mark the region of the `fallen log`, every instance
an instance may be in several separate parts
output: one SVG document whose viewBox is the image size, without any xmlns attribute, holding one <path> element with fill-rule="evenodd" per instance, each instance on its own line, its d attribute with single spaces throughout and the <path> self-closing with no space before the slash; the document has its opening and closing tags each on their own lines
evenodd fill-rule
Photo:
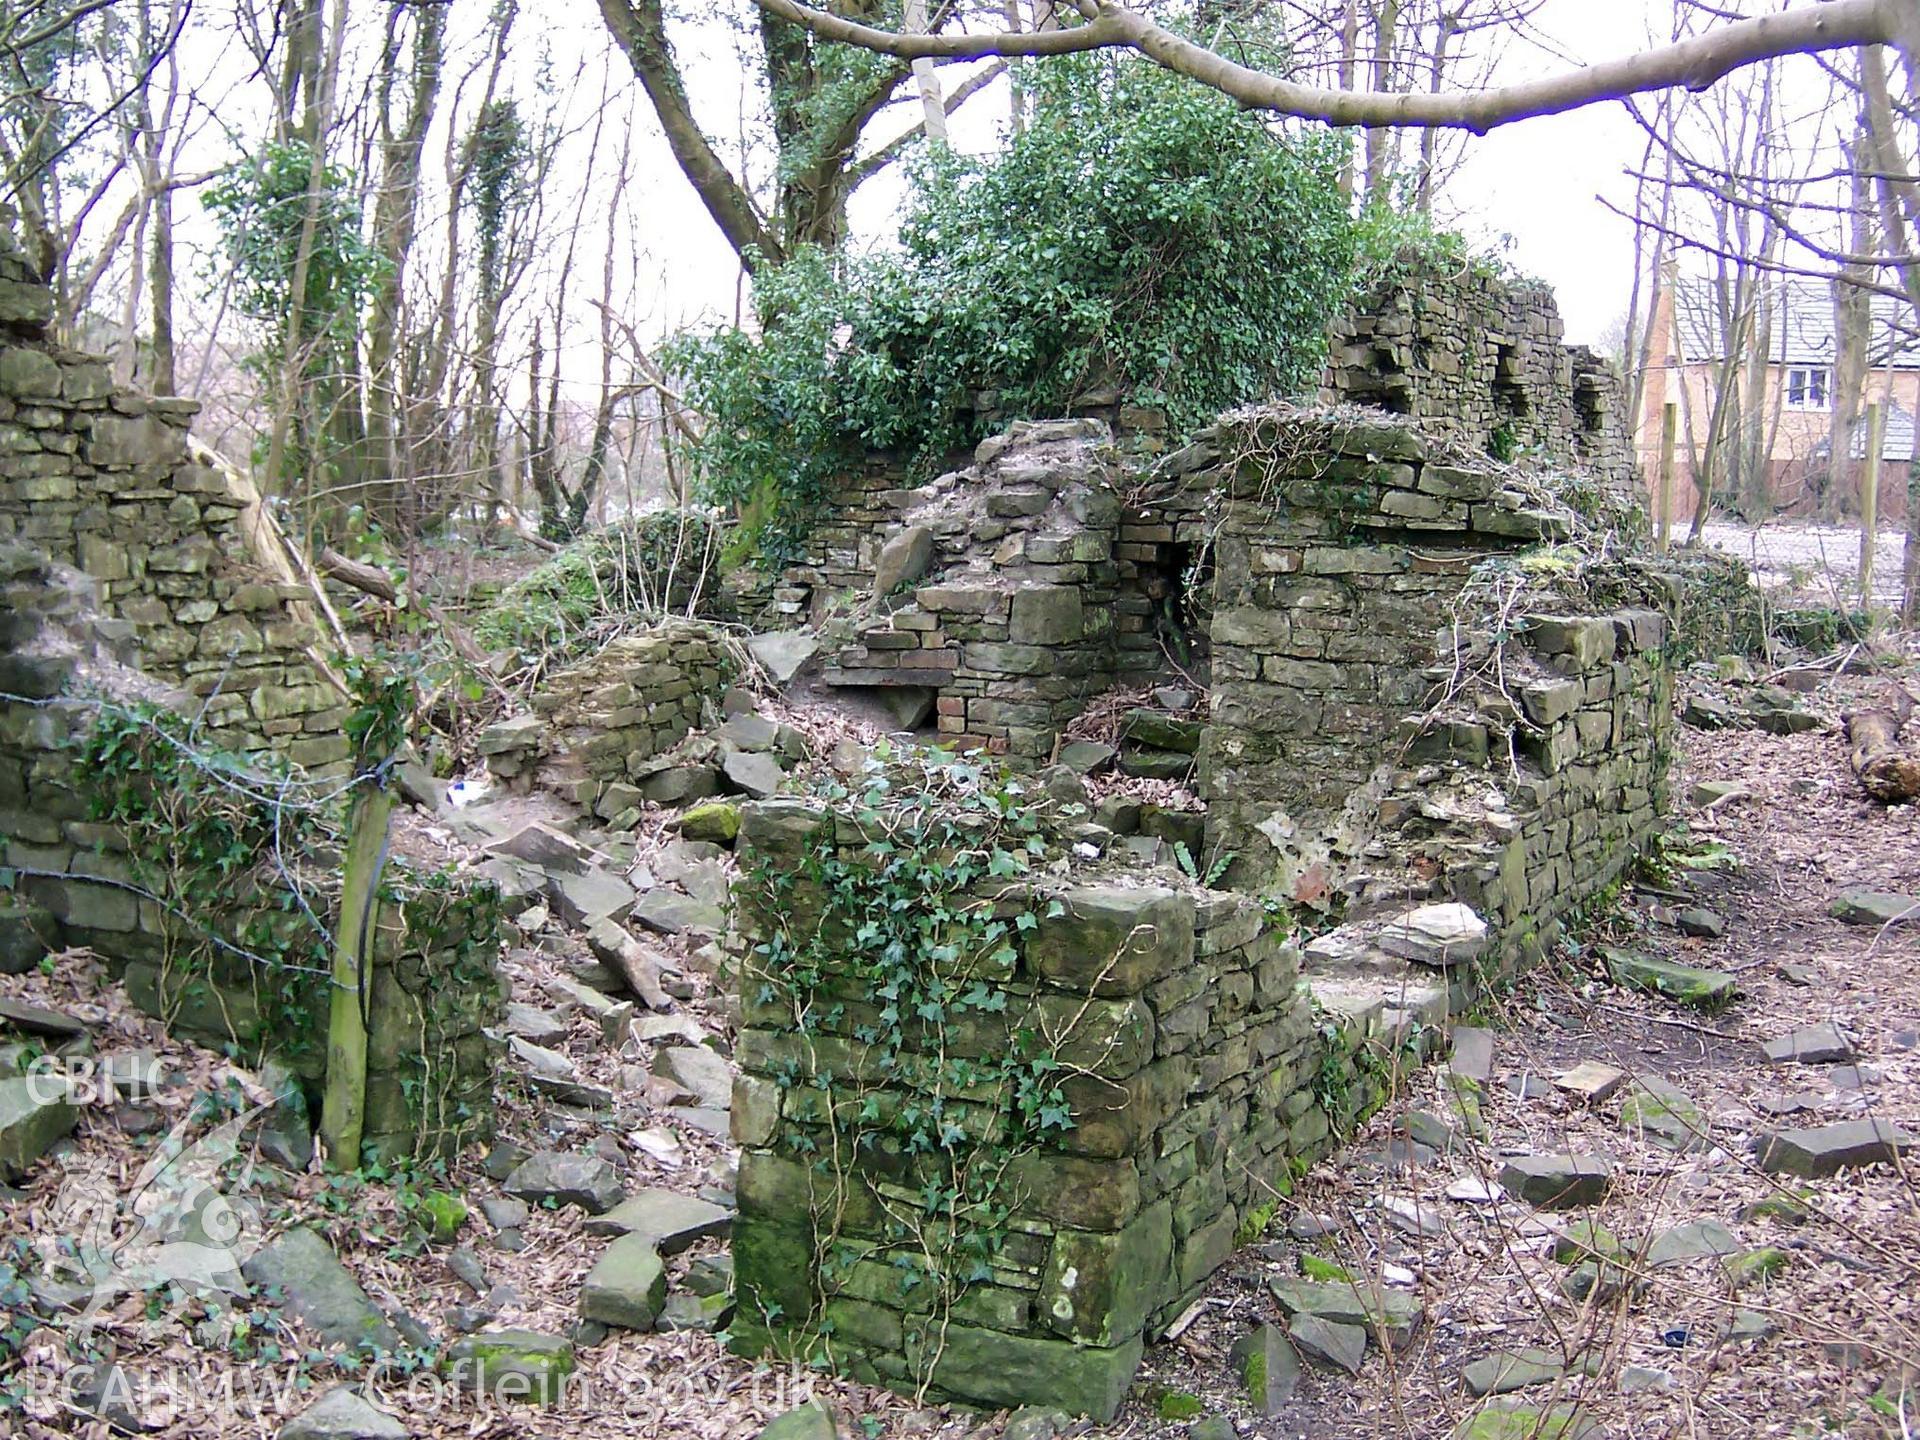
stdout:
<svg viewBox="0 0 1920 1440">
<path fill-rule="evenodd" d="M 1900 685 L 1890 684 L 1886 691 L 1886 703 L 1854 711 L 1843 716 L 1850 748 L 1849 763 L 1870 796 L 1884 803 L 1908 803 L 1920 798 L 1920 750 L 1902 746 L 1899 734 L 1913 714 L 1915 702 Z"/>
<path fill-rule="evenodd" d="M 396 602 L 398 591 L 393 579 L 381 567 L 352 560 L 330 547 L 323 547 L 318 554 L 319 568 L 322 574 L 388 603 Z"/>
</svg>

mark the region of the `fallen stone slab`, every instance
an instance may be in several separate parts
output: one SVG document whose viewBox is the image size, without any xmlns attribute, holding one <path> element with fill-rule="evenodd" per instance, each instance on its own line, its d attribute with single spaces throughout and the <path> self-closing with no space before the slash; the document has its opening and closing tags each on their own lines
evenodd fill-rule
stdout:
<svg viewBox="0 0 1920 1440">
<path fill-rule="evenodd" d="M 1572 1405 L 1540 1407 L 1500 1402 L 1491 1402 L 1455 1427 L 1450 1440 L 1595 1440 L 1604 1433 L 1601 1426 Z"/>
<path fill-rule="evenodd" d="M 278 1293 L 281 1305 L 310 1329 L 326 1346 L 392 1352 L 399 1350 L 402 1338 L 341 1262 L 322 1235 L 304 1226 L 289 1230 L 242 1264 L 242 1276 L 257 1289 Z"/>
<path fill-rule="evenodd" d="M 682 806 L 718 795 L 721 789 L 721 773 L 709 764 L 667 765 L 642 778 L 637 784 L 643 799 L 650 803 L 665 806 Z"/>
<path fill-rule="evenodd" d="M 1757 1146 L 1757 1163 L 1767 1173 L 1787 1173 L 1810 1179 L 1825 1178 L 1846 1169 L 1891 1162 L 1920 1142 L 1887 1121 L 1875 1119 L 1842 1122 L 1814 1128 L 1789 1130 L 1762 1137 Z"/>
<path fill-rule="evenodd" d="M 530 1330 L 511 1328 L 477 1332 L 455 1341 L 448 1349 L 443 1368 L 458 1387 L 504 1400 L 527 1400 L 550 1406 L 559 1403 L 577 1363 L 573 1346 L 567 1338 Z"/>
<path fill-rule="evenodd" d="M 724 1058 L 705 1046 L 680 1046 L 664 1049 L 656 1059 L 656 1069 L 693 1093 L 705 1108 L 725 1111 L 730 1107 L 733 1084 L 732 1069 Z"/>
<path fill-rule="evenodd" d="M 506 1179 L 503 1187 L 508 1194 L 537 1205 L 549 1201 L 573 1205 L 597 1215 L 612 1209 L 624 1195 L 618 1171 L 598 1156 L 549 1151 L 536 1153 L 519 1165 Z"/>
<path fill-rule="evenodd" d="M 1611 1188 L 1611 1173 L 1604 1164 L 1590 1156 L 1550 1155 L 1517 1157 L 1504 1166 L 1498 1177 L 1501 1184 L 1512 1194 L 1539 1209 L 1564 1209 L 1597 1204 L 1605 1199 Z"/>
<path fill-rule="evenodd" d="M 806 662 L 818 652 L 819 642 L 813 634 L 804 630 L 761 633 L 747 638 L 746 647 L 753 659 L 766 669 L 777 684 L 789 684 Z"/>
<path fill-rule="evenodd" d="M 565 1054 L 534 1043 L 519 1036 L 509 1038 L 509 1049 L 514 1056 L 523 1062 L 534 1077 L 555 1080 L 572 1079 L 576 1073 L 575 1063 Z"/>
<path fill-rule="evenodd" d="M 725 852 L 707 843 L 680 840 L 670 843 L 654 857 L 653 867 L 660 880 L 667 884 L 675 886 L 698 899 L 717 906 L 724 905 L 730 892 L 730 882 L 723 859 Z"/>
<path fill-rule="evenodd" d="M 1301 1374 L 1300 1356 L 1294 1345 L 1279 1327 L 1261 1324 L 1237 1341 L 1231 1353 L 1234 1369 L 1246 1391 L 1248 1402 L 1258 1414 L 1270 1418 L 1281 1414 L 1293 1399 Z"/>
<path fill-rule="evenodd" d="M 1725 932 L 1725 920 L 1716 912 L 1703 907 L 1690 907 L 1677 912 L 1673 921 L 1682 934 L 1692 938 L 1705 939 L 1719 939 Z"/>
<path fill-rule="evenodd" d="M 1790 1253 L 1777 1247 L 1759 1247 L 1722 1258 L 1722 1269 L 1730 1288 L 1736 1292 L 1755 1284 L 1764 1285 L 1785 1270 L 1791 1263 Z"/>
<path fill-rule="evenodd" d="M 1537 1348 L 1497 1352 L 1463 1366 L 1462 1380 L 1470 1394 L 1477 1397 L 1510 1393 L 1536 1385 L 1558 1381 L 1572 1374 L 1595 1374 L 1598 1368 L 1598 1357 L 1585 1357 L 1573 1362 L 1554 1352 Z"/>
<path fill-rule="evenodd" d="M 706 1031 L 690 1017 L 682 1014 L 640 1016 L 632 1023 L 632 1035 L 643 1043 L 665 1047 L 680 1045 L 703 1045 L 708 1037 Z"/>
<path fill-rule="evenodd" d="M 1299 1313 L 1288 1321 L 1287 1338 L 1309 1360 L 1351 1374 L 1357 1374 L 1364 1362 L 1369 1330 L 1359 1325 L 1332 1322 L 1310 1313 Z"/>
<path fill-rule="evenodd" d="M 653 932 L 669 936 L 691 933 L 706 938 L 714 938 L 724 933 L 727 927 L 726 913 L 720 906 L 666 889 L 656 889 L 638 898 L 630 913 L 633 921 Z"/>
<path fill-rule="evenodd" d="M 586 928 L 601 920 L 622 921 L 633 909 L 636 898 L 634 890 L 620 879 L 599 869 L 590 869 L 580 872 L 548 872 L 546 891 L 556 913 L 563 922 L 578 928 Z"/>
<path fill-rule="evenodd" d="M 1689 802 L 1696 807 L 1710 809 L 1728 806 L 1740 801 L 1752 798 L 1753 792 L 1748 786 L 1736 781 L 1703 781 L 1695 784 L 1689 790 Z"/>
<path fill-rule="evenodd" d="M 779 737 L 780 725 L 756 713 L 742 711 L 729 717 L 714 734 L 716 739 L 740 751 L 751 752 L 765 752 L 774 749 Z"/>
<path fill-rule="evenodd" d="M 80 1038 L 89 1031 L 86 1023 L 65 1012 L 6 997 L 0 997 L 0 1026 L 5 1026 L 24 1033 L 62 1041 Z"/>
<path fill-rule="evenodd" d="M 815 1400 L 794 1410 L 779 1415 L 759 1432 L 755 1440 L 837 1440 L 838 1433 L 832 1411 L 821 1401 Z"/>
<path fill-rule="evenodd" d="M 1729 1003 L 1738 994 L 1735 977 L 1727 973 L 1688 966 L 1609 947 L 1604 953 L 1610 975 L 1616 983 L 1646 992 L 1658 994 L 1691 1008 L 1711 1010 Z"/>
<path fill-rule="evenodd" d="M 1819 1025 L 1803 1028 L 1764 1043 L 1762 1047 L 1763 1058 L 1770 1064 L 1834 1064 L 1853 1060 L 1857 1053 L 1853 1044 L 1836 1023 L 1828 1022 Z"/>
<path fill-rule="evenodd" d="M 642 1235 L 628 1234 L 615 1239 L 585 1278 L 578 1305 L 583 1318 L 611 1326 L 642 1331 L 651 1329 L 665 1302 L 667 1281 L 663 1262 L 650 1241 Z"/>
<path fill-rule="evenodd" d="M 1318 1282 L 1279 1277 L 1269 1281 L 1269 1287 L 1284 1314 L 1290 1316 L 1309 1315 L 1334 1324 L 1383 1331 L 1392 1347 L 1399 1349 L 1409 1340 L 1422 1319 L 1422 1308 L 1412 1296 L 1402 1291 L 1361 1282 Z"/>
<path fill-rule="evenodd" d="M 1553 1083 L 1558 1088 L 1569 1093 L 1589 1105 L 1601 1103 L 1612 1096 L 1628 1079 L 1626 1072 L 1615 1067 L 1592 1061 L 1587 1061 L 1558 1076 Z"/>
<path fill-rule="evenodd" d="M 1829 906 L 1829 914 L 1844 924 L 1879 927 L 1905 922 L 1920 924 L 1920 898 L 1902 894 L 1856 889 L 1843 892 Z"/>
<path fill-rule="evenodd" d="M 1491 1032 L 1479 1027 L 1455 1026 L 1452 1031 L 1452 1047 L 1449 1067 L 1453 1074 L 1484 1084 L 1490 1080 L 1493 1054 L 1493 1037 Z"/>
<path fill-rule="evenodd" d="M 1711 1218 L 1686 1223 L 1669 1229 L 1654 1239 L 1647 1253 L 1647 1263 L 1657 1267 L 1678 1265 L 1701 1259 L 1722 1257 L 1737 1253 L 1741 1247 L 1737 1237 L 1722 1223 Z"/>
<path fill-rule="evenodd" d="M 580 841 L 553 826 L 540 822 L 532 822 L 487 846 L 489 853 L 522 861 L 546 871 L 583 871 L 590 863 L 589 851 Z"/>
<path fill-rule="evenodd" d="M 509 1034 L 536 1044 L 547 1044 L 564 1039 L 569 1027 L 557 1016 L 521 1002 L 510 1002 L 507 1007 L 505 1025 Z"/>
<path fill-rule="evenodd" d="M 654 1329 L 662 1333 L 687 1332 L 712 1334 L 725 1327 L 733 1312 L 733 1301 L 729 1294 L 700 1295 L 675 1291 L 668 1295 L 654 1323 Z"/>
<path fill-rule="evenodd" d="M 739 805 L 726 801 L 710 800 L 690 807 L 670 826 L 684 839 L 710 843 L 731 849 L 738 835 L 741 822 Z"/>
<path fill-rule="evenodd" d="M 1433 968 L 1445 968 L 1477 959 L 1486 952 L 1489 933 L 1486 923 L 1472 908 L 1457 902 L 1419 907 L 1382 922 L 1374 939 L 1381 950 L 1393 956 Z"/>
<path fill-rule="evenodd" d="M 1576 1220 L 1555 1236 L 1551 1254 L 1556 1263 L 1576 1264 L 1589 1259 L 1608 1260 L 1619 1259 L 1625 1252 L 1618 1238 L 1605 1226 L 1593 1220 Z"/>
<path fill-rule="evenodd" d="M 408 1429 L 392 1416 L 372 1405 L 348 1385 L 339 1385 L 328 1391 L 308 1410 L 283 1425 L 278 1433 L 279 1440 L 407 1440 Z"/>
<path fill-rule="evenodd" d="M 754 799 L 769 799 L 776 795 L 786 774 L 774 757 L 763 753 L 736 750 L 726 755 L 722 763 L 723 772 L 730 788 Z"/>
<path fill-rule="evenodd" d="M 20 1076 L 0 1080 L 0 1181 L 18 1181 L 55 1143 L 74 1130 L 80 1113 L 63 1084 L 49 1078 Z"/>
<path fill-rule="evenodd" d="M 1633 1078 L 1621 1107 L 1619 1121 L 1621 1128 L 1648 1142 L 1677 1153 L 1687 1153 L 1703 1149 L 1708 1145 L 1708 1118 L 1691 1097 L 1677 1087 L 1659 1077 L 1650 1075 Z"/>
<path fill-rule="evenodd" d="M 639 1235 L 664 1257 L 678 1254 L 700 1238 L 728 1234 L 733 1218 L 733 1211 L 700 1199 L 661 1188 L 641 1190 L 612 1209 L 585 1222 L 588 1234 Z"/>
<path fill-rule="evenodd" d="M 1114 747 L 1094 741 L 1076 741 L 1063 746 L 1059 752 L 1058 763 L 1081 775 L 1091 774 L 1112 763 L 1116 759 L 1117 752 Z"/>
</svg>

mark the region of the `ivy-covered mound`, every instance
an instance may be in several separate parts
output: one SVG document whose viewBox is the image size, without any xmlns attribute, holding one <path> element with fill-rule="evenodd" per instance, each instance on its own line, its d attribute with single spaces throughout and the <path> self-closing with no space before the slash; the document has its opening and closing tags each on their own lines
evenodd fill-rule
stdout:
<svg viewBox="0 0 1920 1440">
<path fill-rule="evenodd" d="M 672 354 L 692 402 L 710 421 L 697 457 L 709 499 L 740 506 L 777 541 L 792 542 L 831 480 L 867 450 L 899 451 L 934 464 L 981 437 L 969 396 L 993 389 L 1000 419 L 1058 415 L 1090 388 L 1116 387 L 1127 400 L 1164 406 L 1175 429 L 1187 429 L 1236 404 L 1310 385 L 1321 362 L 1328 319 L 1346 295 L 1356 239 L 1337 181 L 1344 141 L 1289 133 L 1143 60 L 1084 55 L 1036 68 L 1037 114 L 986 164 L 934 149 L 919 163 L 901 227 L 901 251 L 860 259 L 805 252 L 780 269 L 756 274 L 759 334 L 732 329 L 679 342 Z"/>
</svg>

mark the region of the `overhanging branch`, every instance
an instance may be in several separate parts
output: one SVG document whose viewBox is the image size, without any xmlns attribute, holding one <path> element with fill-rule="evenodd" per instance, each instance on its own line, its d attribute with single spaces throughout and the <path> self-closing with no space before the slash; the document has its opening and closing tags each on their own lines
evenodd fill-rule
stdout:
<svg viewBox="0 0 1920 1440">
<path fill-rule="evenodd" d="M 1674 44 L 1535 81 L 1483 90 L 1404 94 L 1339 90 L 1290 82 L 1226 59 L 1109 0 L 1083 4 L 1087 23 L 1058 30 L 944 35 L 907 34 L 868 26 L 792 0 L 756 0 L 763 10 L 828 38 L 908 60 L 926 58 L 947 62 L 989 57 L 1044 56 L 1107 49 L 1131 49 L 1254 108 L 1342 126 L 1465 129 L 1479 134 L 1518 120 L 1559 113 L 1646 92 L 1676 88 L 1703 90 L 1734 70 L 1785 55 L 1915 40 L 1920 26 L 1912 0 L 1836 0 L 1729 24 Z"/>
</svg>

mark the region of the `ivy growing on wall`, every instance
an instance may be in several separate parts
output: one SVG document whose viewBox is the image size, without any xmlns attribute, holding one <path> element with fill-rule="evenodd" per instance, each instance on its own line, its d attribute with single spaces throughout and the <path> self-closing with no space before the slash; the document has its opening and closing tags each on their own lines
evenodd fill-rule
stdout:
<svg viewBox="0 0 1920 1440">
<path fill-rule="evenodd" d="M 1140 59 L 1085 55 L 1035 70 L 1036 117 L 986 164 L 932 146 L 917 165 L 896 251 L 858 259 L 804 251 L 780 269 L 756 274 L 757 334 L 735 329 L 679 340 L 669 356 L 709 423 L 696 458 L 709 498 L 738 507 L 769 540 L 761 553 L 776 561 L 792 546 L 832 483 L 869 450 L 897 451 L 933 467 L 982 436 L 975 397 L 991 390 L 999 419 L 1062 414 L 1083 393 L 1110 390 L 1133 402 L 1164 406 L 1178 431 L 1239 403 L 1308 386 L 1319 372 L 1328 319 L 1347 294 L 1355 237 L 1337 183 L 1344 141 L 1287 132 Z"/>
<path fill-rule="evenodd" d="M 274 1036 L 276 1050 L 294 1062 L 319 1055 L 329 937 L 319 916 L 328 903 L 303 866 L 337 837 L 338 805 L 271 757 L 244 757 L 206 747 L 186 717 L 158 706 L 104 707 L 81 742 L 81 772 L 87 777 L 92 817 L 127 836 L 132 885 L 162 908 L 157 999 L 170 1024 L 186 1006 L 218 1005 L 223 991 L 249 985 L 260 1017 L 260 1034 Z"/>
<path fill-rule="evenodd" d="M 822 825 L 798 867 L 785 856 L 763 860 L 741 879 L 759 926 L 741 985 L 751 1007 L 778 1012 L 795 1046 L 773 1069 L 785 1117 L 778 1148 L 810 1167 L 822 1193 L 872 1195 L 878 1222 L 847 1225 L 847 1205 L 819 1206 L 812 1236 L 813 1314 L 760 1313 L 736 1323 L 765 1327 L 806 1357 L 837 1358 L 831 1301 L 862 1294 L 908 1312 L 908 1351 L 924 1387 L 938 1361 L 948 1323 L 969 1291 L 991 1281 L 1009 1237 L 1007 1220 L 1018 1199 L 1018 1161 L 1074 1127 L 1062 1054 L 1076 1040 L 1079 1016 L 1045 1011 L 1015 975 L 1018 938 L 1064 908 L 1042 896 L 1034 872 L 1048 852 L 1035 809 L 1015 780 L 940 750 L 897 757 L 883 750 L 859 778 L 828 785 L 821 797 L 840 820 Z"/>
</svg>

